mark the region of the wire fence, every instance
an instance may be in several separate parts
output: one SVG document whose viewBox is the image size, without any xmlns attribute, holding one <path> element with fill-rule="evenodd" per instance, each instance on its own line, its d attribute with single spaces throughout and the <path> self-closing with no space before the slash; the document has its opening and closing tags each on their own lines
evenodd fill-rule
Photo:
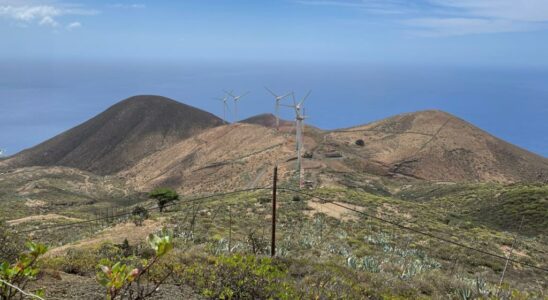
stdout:
<svg viewBox="0 0 548 300">
<path fill-rule="evenodd" d="M 470 264 L 494 267 L 508 262 L 512 262 L 514 276 L 526 269 L 535 270 L 526 276 L 537 276 L 543 281 L 548 270 L 545 266 L 506 256 L 474 246 L 462 240 L 455 233 L 439 232 L 430 228 L 412 227 L 397 220 L 397 216 L 387 214 L 381 216 L 342 199 L 329 199 L 311 191 L 304 191 L 284 186 L 278 188 L 277 243 L 276 254 L 283 257 L 306 258 L 324 257 L 352 267 L 377 272 L 385 264 L 402 264 L 405 276 L 411 276 L 430 269 L 442 268 L 453 272 L 459 265 Z M 188 198 L 166 205 L 162 216 L 177 238 L 189 247 L 201 245 L 214 254 L 241 252 L 263 255 L 269 255 L 272 218 L 271 187 L 260 187 Z M 92 219 L 38 227 L 15 231 L 20 235 L 31 235 L 35 237 L 50 237 L 56 233 L 68 237 L 67 231 L 87 231 L 92 236 L 118 223 L 129 222 L 132 215 L 130 208 L 117 211 L 113 211 Z M 155 203 L 148 203 L 145 207 L 150 213 L 160 209 Z M 70 243 L 82 238 L 82 234 L 74 234 L 74 240 L 66 239 L 62 243 Z M 320 204 L 314 206 L 309 205 L 312 198 Z M 480 258 L 472 258 L 475 252 Z"/>
</svg>

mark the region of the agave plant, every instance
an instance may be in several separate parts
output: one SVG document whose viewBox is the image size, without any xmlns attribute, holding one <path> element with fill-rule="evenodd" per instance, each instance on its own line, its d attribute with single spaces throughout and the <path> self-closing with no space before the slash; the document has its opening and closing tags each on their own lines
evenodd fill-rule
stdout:
<svg viewBox="0 0 548 300">
<path fill-rule="evenodd" d="M 472 299 L 472 291 L 468 288 L 461 288 L 457 289 L 457 295 L 463 300 L 467 300 Z"/>
<path fill-rule="evenodd" d="M 362 260 L 361 264 L 361 268 L 369 272 L 375 273 L 379 273 L 381 270 L 381 263 L 374 258 L 372 257 L 364 257 Z"/>
</svg>

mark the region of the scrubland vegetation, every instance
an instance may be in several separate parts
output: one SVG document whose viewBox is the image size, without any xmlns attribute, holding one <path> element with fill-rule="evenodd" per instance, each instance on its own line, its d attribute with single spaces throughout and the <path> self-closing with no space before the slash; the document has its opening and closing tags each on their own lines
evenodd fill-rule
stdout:
<svg viewBox="0 0 548 300">
<path fill-rule="evenodd" d="M 21 245 L 26 238 L 49 245 L 50 251 L 37 261 L 36 279 L 29 280 L 29 291 L 44 290 L 45 297 L 59 297 L 59 282 L 50 278 L 57 277 L 79 281 L 80 285 L 65 290 L 65 296 L 87 294 L 91 298 L 136 299 L 160 288 L 149 296 L 160 298 L 172 296 L 190 299 L 447 299 L 545 299 L 547 295 L 546 272 L 511 262 L 501 287 L 499 281 L 505 260 L 451 244 L 368 217 L 372 216 L 504 257 L 508 254 L 516 233 L 518 237 L 512 258 L 530 265 L 546 268 L 546 202 L 548 191 L 547 185 L 525 185 L 464 184 L 430 185 L 405 187 L 392 196 L 375 195 L 358 189 L 321 188 L 299 195 L 282 189 L 279 193 L 276 257 L 269 257 L 270 245 L 271 204 L 269 190 L 237 193 L 200 200 L 185 198 L 167 204 L 161 214 L 155 207 L 156 201 L 142 198 L 137 209 L 125 216 L 85 225 L 56 228 L 21 235 L 14 232 L 43 228 L 45 223 L 24 222 L 13 226 L 4 225 L 1 238 L 10 241 L 3 249 L 2 261 L 13 262 L 14 254 L 22 251 Z M 140 237 L 133 230 L 149 230 L 160 239 L 169 236 L 167 251 L 159 250 L 152 238 Z M 322 199 L 350 205 L 363 213 L 333 209 Z M 72 221 L 63 219 L 50 219 L 50 225 L 61 225 Z M 521 231 L 517 231 L 522 214 L 526 217 Z M 143 218 L 136 224 L 135 217 Z"/>
</svg>

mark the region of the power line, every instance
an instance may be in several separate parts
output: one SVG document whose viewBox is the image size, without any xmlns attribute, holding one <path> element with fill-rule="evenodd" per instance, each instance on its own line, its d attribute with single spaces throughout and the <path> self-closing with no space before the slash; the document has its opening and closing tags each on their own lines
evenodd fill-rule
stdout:
<svg viewBox="0 0 548 300">
<path fill-rule="evenodd" d="M 434 235 L 430 233 L 402 225 L 395 222 L 378 217 L 353 208 L 336 202 L 332 200 L 325 199 L 321 197 L 316 196 L 298 190 L 287 188 L 280 188 L 278 189 L 299 193 L 306 196 L 313 197 L 332 204 L 377 220 L 393 225 L 402 229 L 407 230 L 426 236 L 470 250 L 478 252 L 489 256 L 519 264 L 532 268 L 546 272 L 548 272 L 548 269 L 540 267 L 535 266 L 530 264 L 505 257 L 500 255 L 476 248 L 457 242 Z"/>
<path fill-rule="evenodd" d="M 17 231 L 14 233 L 20 234 L 41 231 L 49 229 L 54 229 L 75 226 L 83 224 L 110 219 L 115 219 L 133 214 L 129 212 L 116 215 L 74 222 L 63 224 L 46 226 L 41 228 L 30 229 L 30 230 Z M 181 204 L 185 205 L 208 199 L 240 193 L 261 190 L 269 190 L 271 187 L 260 187 L 258 188 L 253 188 L 237 190 L 229 192 L 221 193 L 214 194 L 191 199 L 185 200 L 184 203 L 179 203 L 175 202 L 165 205 L 163 208 Z M 152 207 L 146 209 L 150 210 L 155 210 L 160 208 L 156 206 L 157 207 Z"/>
<path fill-rule="evenodd" d="M 434 235 L 417 229 L 402 225 L 396 222 L 372 215 L 356 209 L 337 202 L 333 200 L 326 199 L 309 193 L 289 188 L 280 187 L 277 189 L 298 193 L 307 196 L 319 199 L 323 201 L 357 213 L 376 220 L 393 225 L 402 229 L 410 231 L 463 248 L 496 258 L 515 263 L 535 269 L 548 272 L 548 269 L 536 266 L 500 255 L 472 247 L 465 244 Z M 118 215 L 76 222 L 72 222 L 67 224 L 47 226 L 46 227 L 16 232 L 17 233 L 27 233 L 45 230 L 55 228 L 60 228 L 83 224 L 113 218 L 117 218 L 132 214 L 130 213 L 124 213 Z M 219 193 L 200 197 L 187 200 L 182 204 L 186 205 L 203 200 L 245 192 L 261 190 L 270 190 L 272 187 L 260 187 L 258 188 L 242 189 L 224 193 Z M 175 202 L 164 206 L 168 207 L 181 204 Z M 158 209 L 158 207 L 150 208 L 150 210 Z"/>
</svg>

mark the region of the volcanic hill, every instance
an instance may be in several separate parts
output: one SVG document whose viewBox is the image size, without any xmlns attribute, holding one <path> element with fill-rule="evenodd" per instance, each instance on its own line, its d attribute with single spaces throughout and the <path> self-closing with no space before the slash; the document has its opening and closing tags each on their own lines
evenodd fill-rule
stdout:
<svg viewBox="0 0 548 300">
<path fill-rule="evenodd" d="M 62 166 L 71 167 L 103 175 L 115 173 L 131 166 L 146 156 L 165 148 L 206 129 L 221 125 L 223 123 L 221 119 L 209 113 L 164 97 L 156 96 L 142 95 L 129 98 L 114 105 L 102 113 L 82 124 L 52 138 L 32 148 L 25 150 L 2 162 L 3 166 L 12 168 L 32 166 Z"/>
<path fill-rule="evenodd" d="M 240 121 L 240 123 L 252 124 L 259 125 L 267 127 L 275 128 L 276 126 L 276 116 L 272 114 L 268 113 L 264 113 L 266 114 L 260 114 Z M 281 119 L 279 121 L 280 127 L 293 126 L 294 122 Z"/>
<path fill-rule="evenodd" d="M 270 114 L 259 115 L 234 124 L 222 125 L 222 120 L 211 114 L 166 98 L 155 96 L 137 96 L 122 101 L 90 120 L 33 148 L 24 151 L 0 163 L 11 168 L 35 166 L 64 166 L 92 172 L 99 175 L 114 174 L 126 179 L 130 186 L 139 190 L 146 190 L 156 186 L 167 185 L 188 192 L 222 191 L 227 189 L 260 186 L 268 183 L 268 178 L 264 176 L 275 164 L 280 166 L 282 180 L 295 180 L 295 139 L 293 122 L 281 120 L 280 132 L 275 129 L 275 117 Z M 384 178 L 441 182 L 548 182 L 548 159 L 537 155 L 498 139 L 465 121 L 445 112 L 433 110 L 402 114 L 365 125 L 341 130 L 325 131 L 309 126 L 304 130 L 305 146 L 305 157 L 303 161 L 307 181 L 314 186 L 360 186 Z"/>
<path fill-rule="evenodd" d="M 548 159 L 532 153 L 499 139 L 461 119 L 442 111 L 421 111 L 413 113 L 402 114 L 362 126 L 341 130 L 336 130 L 326 135 L 325 140 L 334 150 L 344 152 L 347 159 L 355 162 L 353 166 L 361 165 L 361 171 L 393 176 L 403 176 L 435 181 L 490 181 L 506 183 L 521 181 L 548 182 Z M 364 146 L 359 146 L 354 143 L 360 139 L 364 141 Z"/>
</svg>

